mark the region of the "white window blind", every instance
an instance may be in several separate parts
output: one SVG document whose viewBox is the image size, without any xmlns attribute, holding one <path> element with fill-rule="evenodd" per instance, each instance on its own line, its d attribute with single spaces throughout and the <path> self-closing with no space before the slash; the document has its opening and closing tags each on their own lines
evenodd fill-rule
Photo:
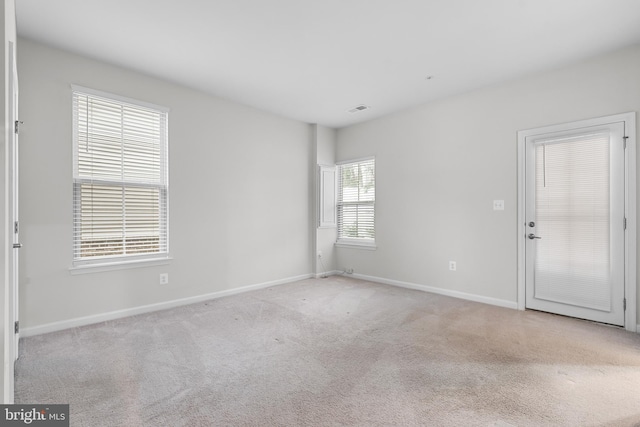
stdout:
<svg viewBox="0 0 640 427">
<path fill-rule="evenodd" d="M 73 264 L 99 263 L 140 258 L 155 258 L 168 255 L 168 183 L 167 126 L 168 114 L 166 109 L 82 88 L 73 87 L 74 162 L 73 185 L 74 220 L 73 241 Z"/>
<path fill-rule="evenodd" d="M 597 133 L 543 142 L 536 146 L 536 234 L 543 236 L 536 244 L 535 270 L 536 298 L 603 310 L 609 310 L 611 302 L 610 281 L 610 163 L 609 152 L 610 138 L 608 133 Z"/>
<path fill-rule="evenodd" d="M 375 158 L 370 158 L 338 165 L 338 199 L 337 203 L 338 221 L 338 241 L 365 244 L 372 244 L 375 239 Z"/>
</svg>

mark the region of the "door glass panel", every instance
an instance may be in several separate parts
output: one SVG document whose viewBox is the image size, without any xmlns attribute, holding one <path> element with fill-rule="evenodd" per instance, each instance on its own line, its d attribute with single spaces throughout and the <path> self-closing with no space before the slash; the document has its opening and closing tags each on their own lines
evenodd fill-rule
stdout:
<svg viewBox="0 0 640 427">
<path fill-rule="evenodd" d="M 608 131 L 539 142 L 535 148 L 535 178 L 536 182 L 535 199 L 536 235 L 542 238 L 536 242 L 534 268 L 535 298 L 610 312 L 611 307 L 610 216 L 610 139 Z"/>
</svg>

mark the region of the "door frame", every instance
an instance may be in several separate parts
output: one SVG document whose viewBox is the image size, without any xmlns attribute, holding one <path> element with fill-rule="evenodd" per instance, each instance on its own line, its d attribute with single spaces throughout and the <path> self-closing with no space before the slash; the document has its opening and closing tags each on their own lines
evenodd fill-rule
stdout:
<svg viewBox="0 0 640 427">
<path fill-rule="evenodd" d="M 633 332 L 638 332 L 637 317 L 636 250 L 636 141 L 635 112 L 625 113 L 566 123 L 518 131 L 518 222 L 518 236 L 517 240 L 518 256 L 518 275 L 517 302 L 519 310 L 525 310 L 526 298 L 526 278 L 525 274 L 526 260 L 526 216 L 526 137 L 538 134 L 565 131 L 574 128 L 597 126 L 614 122 L 625 122 L 626 149 L 624 153 L 625 171 L 625 217 L 627 221 L 627 225 L 624 236 L 625 240 L 624 268 L 626 308 L 624 319 L 624 329 Z"/>
</svg>

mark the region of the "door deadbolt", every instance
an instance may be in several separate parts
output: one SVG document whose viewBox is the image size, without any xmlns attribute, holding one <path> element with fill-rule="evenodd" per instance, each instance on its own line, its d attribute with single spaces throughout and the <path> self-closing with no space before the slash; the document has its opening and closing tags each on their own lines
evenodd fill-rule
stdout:
<svg viewBox="0 0 640 427">
<path fill-rule="evenodd" d="M 535 222 L 532 221 L 528 223 L 529 227 L 535 227 Z"/>
</svg>

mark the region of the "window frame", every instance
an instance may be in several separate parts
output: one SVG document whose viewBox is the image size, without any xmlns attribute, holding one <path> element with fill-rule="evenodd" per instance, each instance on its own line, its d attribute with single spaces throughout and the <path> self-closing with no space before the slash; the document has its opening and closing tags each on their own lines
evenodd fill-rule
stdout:
<svg viewBox="0 0 640 427">
<path fill-rule="evenodd" d="M 107 92 L 72 84 L 71 88 L 72 120 L 72 148 L 73 152 L 72 171 L 72 186 L 73 190 L 72 205 L 72 240 L 71 255 L 72 261 L 70 269 L 72 274 L 165 264 L 170 260 L 169 245 L 169 165 L 168 132 L 169 108 Z M 150 110 L 163 116 L 160 126 L 160 183 L 155 183 L 123 179 L 86 178 L 79 175 L 79 147 L 78 116 L 75 105 L 77 95 L 98 98 L 125 106 Z M 77 257 L 79 233 L 78 229 L 81 225 L 76 197 L 78 186 L 87 183 L 125 188 L 157 188 L 159 200 L 158 219 L 160 226 L 160 251 L 126 255 L 113 255 L 86 257 Z"/>
<path fill-rule="evenodd" d="M 337 180 L 336 208 L 337 230 L 338 237 L 335 246 L 340 247 L 354 248 L 372 250 L 377 249 L 376 236 L 375 216 L 376 194 L 376 160 L 375 156 L 371 156 L 360 158 L 347 160 L 336 163 Z M 373 161 L 374 173 L 374 189 L 372 201 L 359 201 L 354 203 L 361 205 L 369 205 L 373 207 L 373 238 L 368 238 L 340 237 L 343 221 L 340 208 L 343 204 L 342 199 L 343 195 L 342 174 L 342 168 L 346 166 L 365 163 Z"/>
</svg>

